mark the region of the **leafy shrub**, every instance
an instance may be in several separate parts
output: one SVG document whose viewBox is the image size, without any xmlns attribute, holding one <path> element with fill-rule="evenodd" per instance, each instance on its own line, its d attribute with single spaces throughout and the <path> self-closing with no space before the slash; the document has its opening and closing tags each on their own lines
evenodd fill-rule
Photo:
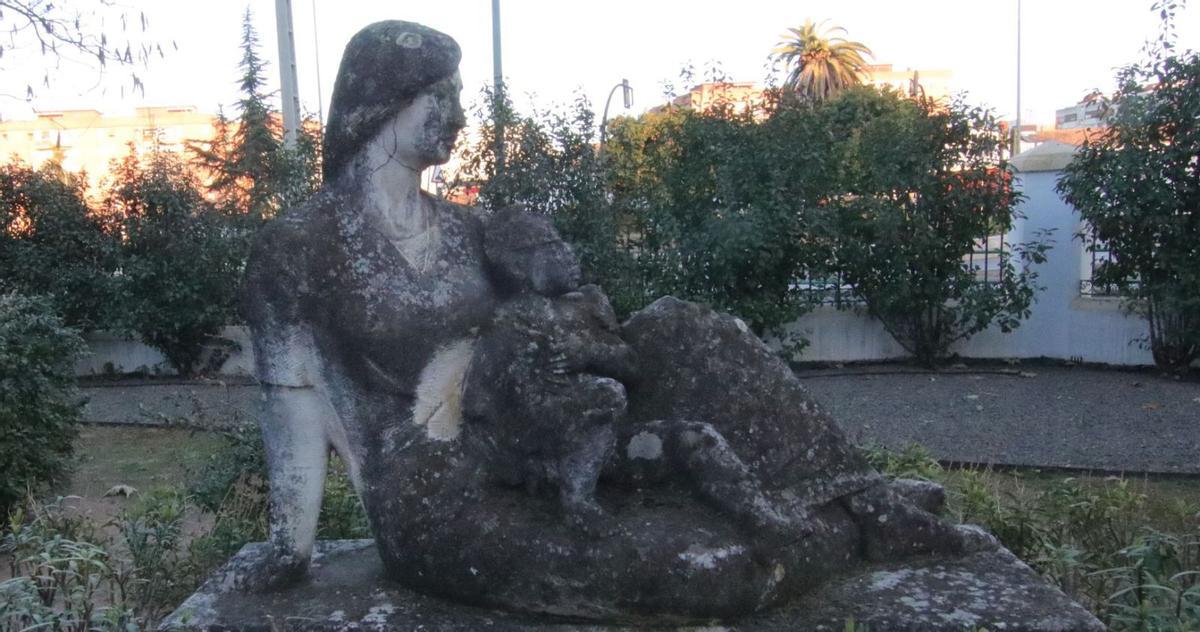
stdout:
<svg viewBox="0 0 1200 632">
<path fill-rule="evenodd" d="M 132 153 L 120 166 L 106 200 L 108 212 L 122 219 L 122 297 L 124 326 L 140 335 L 143 341 L 162 352 L 180 375 L 189 376 L 195 372 L 205 347 L 223 326 L 233 321 L 235 296 L 245 255 L 241 243 L 224 218 L 205 201 L 191 172 L 176 157 L 157 153 L 143 166 Z"/>
<path fill-rule="evenodd" d="M 35 170 L 18 161 L 0 166 L 0 291 L 14 291 L 28 295 L 43 295 L 50 299 L 55 309 L 67 325 L 86 330 L 108 325 L 116 307 L 114 272 L 116 268 L 116 243 L 107 230 L 108 226 L 90 210 L 85 197 L 86 181 L 78 175 L 64 173 L 60 167 L 52 163 Z"/>
<path fill-rule="evenodd" d="M 64 326 L 48 301 L 15 294 L 1 294 L 0 299 L 0 472 L 0 511 L 6 514 L 9 508 L 24 497 L 28 491 L 59 480 L 66 471 L 82 405 L 75 387 L 74 362 L 84 345 L 75 331 Z"/>
<path fill-rule="evenodd" d="M 983 279 L 963 261 L 985 237 L 1006 234 L 1012 227 L 1020 194 L 1013 189 L 1005 158 L 1006 136 L 990 111 L 953 102 L 947 108 L 931 101 L 902 99 L 886 92 L 857 88 L 830 102 L 827 112 L 829 132 L 844 139 L 835 160 L 842 170 L 830 204 L 834 217 L 832 228 L 837 265 L 865 302 L 869 313 L 881 322 L 894 339 L 921 362 L 930 366 L 947 354 L 950 346 L 995 324 L 1004 332 L 1010 331 L 1029 315 L 1036 288 L 1036 274 L 1026 264 L 1045 261 L 1046 242 L 1018 244 L 995 255 L 996 279 Z"/>
<path fill-rule="evenodd" d="M 1095 283 L 1117 286 L 1127 298 L 1127 308 L 1142 314 L 1149 324 L 1149 343 L 1156 364 L 1165 369 L 1184 372 L 1200 355 L 1200 214 L 1197 210 L 1200 180 L 1195 161 L 1200 145 L 1200 54 L 1162 57 L 1124 69 L 1118 76 L 1119 88 L 1108 109 L 1108 126 L 1097 138 L 1089 139 L 1059 180 L 1058 190 L 1092 228 L 1097 239 L 1087 241 L 1090 250 L 1107 250 L 1111 256 L 1097 269 Z"/>
<path fill-rule="evenodd" d="M 863 446 L 863 451 L 868 461 L 873 467 L 894 477 L 932 481 L 941 480 L 944 469 L 941 465 L 924 446 L 910 442 L 894 450 L 878 445 Z"/>
<path fill-rule="evenodd" d="M 141 617 L 151 620 L 158 620 L 181 602 L 195 587 L 202 578 L 192 567 L 183 545 L 183 520 L 188 506 L 184 495 L 177 489 L 156 489 L 138 496 L 116 519 L 115 523 L 129 558 L 117 560 L 118 573 L 115 579 L 121 592 Z"/>
<path fill-rule="evenodd" d="M 5 534 L 0 543 L 0 552 L 10 559 L 10 579 L 0 583 L 0 629 L 9 630 L 41 629 L 79 631 L 96 629 L 111 630 L 137 629 L 135 617 L 124 602 L 124 593 L 118 588 L 121 575 L 113 564 L 113 556 L 100 542 L 94 525 L 61 509 L 60 503 L 44 505 L 30 502 L 31 516 L 20 510 L 10 514 Z"/>
</svg>

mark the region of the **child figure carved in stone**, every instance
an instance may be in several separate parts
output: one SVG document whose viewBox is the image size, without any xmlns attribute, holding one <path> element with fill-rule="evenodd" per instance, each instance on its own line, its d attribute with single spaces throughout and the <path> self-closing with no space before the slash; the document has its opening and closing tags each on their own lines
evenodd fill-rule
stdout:
<svg viewBox="0 0 1200 632">
<path fill-rule="evenodd" d="M 503 300 L 490 323 L 481 333 L 462 387 L 466 448 L 479 459 L 490 478 L 503 484 L 556 492 L 569 518 L 585 530 L 602 533 L 606 515 L 594 499 L 601 472 L 617 480 L 651 485 L 668 480 L 685 480 L 712 505 L 739 516 L 750 529 L 786 538 L 802 537 L 807 531 L 803 514 L 785 518 L 774 503 L 767 500 L 753 476 L 716 430 L 706 423 L 667 420 L 631 427 L 626 418 L 626 384 L 636 380 L 636 360 L 629 345 L 621 338 L 614 311 L 600 288 L 590 285 L 579 287 L 580 265 L 546 218 L 504 209 L 491 218 L 485 236 L 485 254 Z M 659 465 L 614 452 L 616 442 L 636 444 L 641 436 L 661 437 L 656 446 L 662 455 Z"/>
</svg>

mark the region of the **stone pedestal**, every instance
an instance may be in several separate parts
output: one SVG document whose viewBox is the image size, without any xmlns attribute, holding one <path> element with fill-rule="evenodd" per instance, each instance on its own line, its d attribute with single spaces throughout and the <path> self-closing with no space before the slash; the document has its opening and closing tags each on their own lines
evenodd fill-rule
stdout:
<svg viewBox="0 0 1200 632">
<path fill-rule="evenodd" d="M 1006 550 L 949 560 L 924 558 L 898 564 L 863 567 L 782 609 L 734 622 L 718 622 L 677 628 L 683 630 L 826 630 L 841 632 L 849 619 L 874 631 L 992 630 L 1042 632 L 1103 631 L 1101 623 Z M 255 595 L 233 588 L 240 570 L 256 562 L 265 552 L 265 543 L 248 544 L 163 622 L 162 630 L 213 630 L 246 631 L 305 630 L 328 632 L 351 630 L 563 630 L 614 631 L 646 628 L 651 622 L 626 627 L 503 613 L 459 605 L 421 595 L 386 581 L 372 540 L 318 542 L 310 580 L 287 591 Z"/>
</svg>

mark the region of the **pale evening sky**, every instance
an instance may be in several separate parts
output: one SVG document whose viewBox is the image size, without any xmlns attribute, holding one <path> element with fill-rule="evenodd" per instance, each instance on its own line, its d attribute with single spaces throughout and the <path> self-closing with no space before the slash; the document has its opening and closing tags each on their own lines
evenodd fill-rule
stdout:
<svg viewBox="0 0 1200 632">
<path fill-rule="evenodd" d="M 801 25 L 807 17 L 839 25 L 874 51 L 876 62 L 903 68 L 951 69 L 955 87 L 1007 117 L 1016 111 L 1016 0 L 808 0 L 742 0 L 738 2 L 703 0 L 607 0 L 598 3 L 561 0 L 502 0 L 503 68 L 520 107 L 529 106 L 531 94 L 541 106 L 569 100 L 577 89 L 590 98 L 598 113 L 610 88 L 625 76 L 634 87 L 636 112 L 661 102 L 663 80 L 678 82 L 679 69 L 690 63 L 696 67 L 698 81 L 705 66 L 716 60 L 731 81 L 762 81 L 768 57 L 786 27 Z M 85 89 L 95 84 L 95 73 L 62 73 L 29 104 L 13 98 L 0 99 L 0 114 L 6 119 L 32 117 L 32 109 L 94 108 L 114 113 L 146 105 L 193 105 L 207 112 L 235 102 L 241 19 L 247 0 L 117 0 L 146 14 L 152 37 L 179 45 L 144 72 L 145 96 L 118 98 L 126 78 L 120 70 L 111 70 L 101 89 Z M 1140 58 L 1143 43 L 1157 33 L 1158 17 L 1150 12 L 1151 0 L 1023 0 L 1022 105 L 1025 121 L 1052 122 L 1055 109 L 1073 104 L 1092 89 L 1112 90 L 1114 69 Z M 356 30 L 375 20 L 396 18 L 421 22 L 454 36 L 463 48 L 464 101 L 469 105 L 492 75 L 491 0 L 434 0 L 423 2 L 355 0 L 293 0 L 302 107 L 315 113 L 318 107 L 313 10 L 315 1 L 322 95 L 327 107 L 343 45 Z M 250 1 L 273 91 L 278 87 L 274 0 Z M 1176 24 L 1181 48 L 1200 49 L 1200 8 L 1191 5 L 1181 12 Z M 615 98 L 612 112 L 620 113 L 620 98 Z"/>
</svg>

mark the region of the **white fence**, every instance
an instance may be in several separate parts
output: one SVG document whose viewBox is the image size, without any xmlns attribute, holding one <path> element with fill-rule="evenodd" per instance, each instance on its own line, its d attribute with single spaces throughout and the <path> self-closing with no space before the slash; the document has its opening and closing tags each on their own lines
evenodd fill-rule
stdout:
<svg viewBox="0 0 1200 632">
<path fill-rule="evenodd" d="M 1061 171 L 1073 158 L 1074 148 L 1065 144 L 1047 143 L 1013 158 L 1017 185 L 1026 197 L 1019 207 L 1026 218 L 1017 221 L 1005 242 L 1016 243 L 1032 240 L 1039 231 L 1052 229 L 1054 243 L 1046 262 L 1038 266 L 1038 284 L 1046 288 L 1037 294 L 1030 318 L 1008 334 L 989 328 L 951 350 L 966 358 L 1030 358 L 1043 357 L 1121 365 L 1153 364 L 1150 352 L 1138 343 L 1149 334 L 1145 320 L 1123 313 L 1119 299 L 1106 297 L 1085 297 L 1080 294 L 1081 282 L 1090 278 L 1090 256 L 1076 235 L 1083 228 L 1078 214 L 1056 194 L 1054 187 Z M 905 353 L 878 322 L 863 314 L 822 305 L 789 327 L 809 339 L 811 344 L 796 360 L 826 362 L 875 360 L 905 357 Z"/>
<path fill-rule="evenodd" d="M 1060 171 L 1073 157 L 1073 147 L 1057 143 L 1047 143 L 1016 157 L 1012 162 L 1017 172 L 1016 184 L 1026 195 L 1020 207 L 1026 219 L 1019 220 L 1005 240 L 1008 244 L 1030 241 L 1039 230 L 1053 229 L 1054 246 L 1046 262 L 1038 267 L 1039 284 L 1046 288 L 1037 294 L 1031 317 L 1009 334 L 987 329 L 952 350 L 967 358 L 1030 358 L 1043 357 L 1121 365 L 1152 365 L 1151 353 L 1138 343 L 1149 334 L 1144 320 L 1124 314 L 1117 298 L 1080 296 L 1081 282 L 1090 276 L 1090 259 L 1081 241 L 1074 236 L 1082 230 L 1079 216 L 1053 191 Z M 890 359 L 907 355 L 879 323 L 864 314 L 823 305 L 789 326 L 810 340 L 810 345 L 797 360 L 837 362 Z M 141 343 L 98 334 L 89 338 L 92 353 L 77 364 L 77 374 L 132 373 L 173 374 L 163 355 Z M 229 327 L 222 334 L 240 347 L 224 363 L 219 373 L 228 376 L 249 376 L 254 363 L 245 328 Z"/>
</svg>

